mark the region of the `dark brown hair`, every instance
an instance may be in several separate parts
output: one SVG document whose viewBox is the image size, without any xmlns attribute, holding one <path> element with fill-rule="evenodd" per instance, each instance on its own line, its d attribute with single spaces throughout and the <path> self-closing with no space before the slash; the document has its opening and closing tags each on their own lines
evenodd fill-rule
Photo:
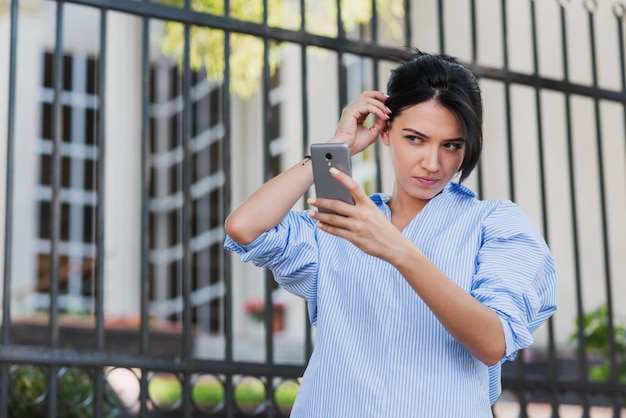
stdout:
<svg viewBox="0 0 626 418">
<path fill-rule="evenodd" d="M 452 112 L 458 119 L 465 137 L 466 146 L 464 158 L 460 168 L 460 182 L 467 178 L 478 162 L 482 148 L 482 129 L 483 113 L 481 93 L 476 77 L 469 68 L 461 64 L 453 57 L 442 55 L 435 55 L 424 53 L 418 50 L 399 51 L 395 58 L 404 61 L 392 71 L 387 86 L 387 93 L 389 97 L 385 104 L 391 111 L 391 121 L 408 107 L 433 99 Z"/>
</svg>

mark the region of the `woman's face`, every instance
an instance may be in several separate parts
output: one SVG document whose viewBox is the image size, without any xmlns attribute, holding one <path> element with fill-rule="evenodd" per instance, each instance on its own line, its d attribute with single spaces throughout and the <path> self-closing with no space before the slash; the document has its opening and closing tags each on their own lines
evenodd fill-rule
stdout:
<svg viewBox="0 0 626 418">
<path fill-rule="evenodd" d="M 412 106 L 404 110 L 400 114 L 395 116 L 389 127 L 381 135 L 382 143 L 389 147 L 396 178 L 395 194 L 402 199 L 407 197 L 417 200 L 424 205 L 435 196 L 440 193 L 458 171 L 463 161 L 465 150 L 465 142 L 459 122 L 453 113 L 434 100 L 430 100 Z"/>
</svg>

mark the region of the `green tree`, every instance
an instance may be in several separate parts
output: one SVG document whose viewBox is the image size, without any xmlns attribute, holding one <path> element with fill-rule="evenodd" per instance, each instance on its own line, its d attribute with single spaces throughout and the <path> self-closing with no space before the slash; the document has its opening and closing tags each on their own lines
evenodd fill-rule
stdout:
<svg viewBox="0 0 626 418">
<path fill-rule="evenodd" d="M 230 37 L 230 62 L 231 92 L 245 99 L 257 91 L 262 73 L 264 51 L 262 38 L 233 32 Z M 205 69 L 208 79 L 214 82 L 221 82 L 224 76 L 225 64 L 225 35 L 223 30 L 194 26 L 190 30 L 190 68 L 195 71 Z M 333 37 L 337 35 L 336 18 L 337 14 L 336 0 L 324 0 L 320 2 L 309 1 L 311 11 L 307 10 L 306 30 L 319 35 Z M 268 0 L 268 26 L 297 30 L 300 26 L 300 13 L 295 0 Z M 345 30 L 349 32 L 361 25 L 367 24 L 372 18 L 372 0 L 342 0 L 342 16 Z M 176 22 L 166 22 L 164 36 L 160 44 L 161 52 L 181 64 L 183 59 L 184 43 L 184 26 Z M 263 23 L 263 0 L 230 0 L 230 17 L 240 20 L 257 23 Z M 387 23 L 388 30 L 393 36 L 400 37 L 398 20 L 404 15 L 402 0 L 394 0 L 386 1 L 378 0 L 377 9 L 381 20 Z M 225 15 L 223 0 L 192 0 L 191 6 L 193 10 L 219 16 Z M 280 44 L 271 41 L 269 53 L 270 74 L 274 74 L 280 62 Z M 184 0 L 157 0 L 163 3 L 182 8 Z"/>
</svg>

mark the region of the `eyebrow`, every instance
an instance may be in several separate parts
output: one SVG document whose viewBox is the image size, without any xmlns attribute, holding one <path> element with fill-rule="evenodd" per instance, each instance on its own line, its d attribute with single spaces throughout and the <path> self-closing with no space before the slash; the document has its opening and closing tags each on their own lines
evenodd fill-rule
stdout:
<svg viewBox="0 0 626 418">
<path fill-rule="evenodd" d="M 411 128 L 404 128 L 401 130 L 410 132 L 418 136 L 428 139 L 430 138 L 429 136 L 422 133 L 421 132 Z M 466 142 L 464 138 L 460 137 L 456 138 L 452 138 L 444 140 L 450 142 Z"/>
</svg>

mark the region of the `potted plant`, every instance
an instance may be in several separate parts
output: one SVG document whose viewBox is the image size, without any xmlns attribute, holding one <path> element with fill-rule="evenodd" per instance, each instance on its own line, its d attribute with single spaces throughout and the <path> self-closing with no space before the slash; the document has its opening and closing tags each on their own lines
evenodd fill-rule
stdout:
<svg viewBox="0 0 626 418">
<path fill-rule="evenodd" d="M 607 381 L 610 375 L 612 363 L 610 357 L 610 351 L 608 335 L 609 331 L 608 310 L 606 302 L 593 311 L 584 313 L 583 334 L 583 341 L 585 350 L 599 357 L 601 363 L 590 368 L 589 373 L 589 379 L 599 381 Z M 618 380 L 621 382 L 626 382 L 626 324 L 622 318 L 614 316 L 613 325 L 613 334 L 615 346 L 615 364 Z M 570 337 L 572 341 L 578 342 L 578 335 L 575 331 Z M 579 325 L 577 319 L 575 324 Z"/>
<path fill-rule="evenodd" d="M 251 298 L 246 301 L 245 306 L 245 314 L 253 321 L 259 323 L 263 323 L 265 316 L 265 312 L 266 308 L 264 299 L 258 298 Z M 285 326 L 284 317 L 286 307 L 284 303 L 277 301 L 273 301 L 273 332 L 279 332 L 283 330 Z"/>
</svg>

